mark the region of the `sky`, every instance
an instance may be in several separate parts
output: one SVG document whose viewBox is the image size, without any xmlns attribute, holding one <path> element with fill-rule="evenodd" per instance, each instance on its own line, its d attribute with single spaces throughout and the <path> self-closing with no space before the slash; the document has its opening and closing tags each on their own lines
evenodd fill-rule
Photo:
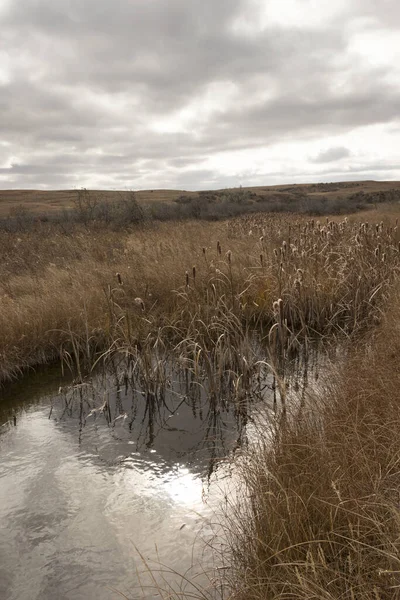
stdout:
<svg viewBox="0 0 400 600">
<path fill-rule="evenodd" d="M 297 182 L 363 180 L 400 180 L 400 2 L 396 0 L 0 0 L 0 189 L 21 188 L 60 189 L 68 188 L 125 189 L 177 188 L 190 190 Z"/>
</svg>

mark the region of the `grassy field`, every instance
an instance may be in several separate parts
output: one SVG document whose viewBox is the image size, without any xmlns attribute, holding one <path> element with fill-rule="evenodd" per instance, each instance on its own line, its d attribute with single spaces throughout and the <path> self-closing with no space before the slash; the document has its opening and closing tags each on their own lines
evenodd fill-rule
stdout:
<svg viewBox="0 0 400 600">
<path fill-rule="evenodd" d="M 16 231 L 0 230 L 0 381 L 4 382 L 36 365 L 63 358 L 81 382 L 97 362 L 118 356 L 137 361 L 151 384 L 157 375 L 153 359 L 167 356 L 183 369 L 206 378 L 210 396 L 219 401 L 227 389 L 237 411 L 267 360 L 279 387 L 281 415 L 287 414 L 271 442 L 246 457 L 243 472 L 245 495 L 227 525 L 229 543 L 226 552 L 231 568 L 226 574 L 226 596 L 235 599 L 386 599 L 399 597 L 399 561 L 400 521 L 398 484 L 400 459 L 399 424 L 399 297 L 400 241 L 397 200 L 345 216 L 313 217 L 298 214 L 254 213 L 224 220 L 144 221 L 132 228 L 98 227 L 95 222 L 75 223 L 67 231 L 51 221 L 40 221 Z M 292 418 L 291 405 L 287 406 L 285 369 L 290 356 L 314 338 L 341 343 L 349 359 L 336 365 L 323 390 Z M 315 193 L 337 193 L 330 188 Z M 256 335 L 263 349 L 253 343 Z"/>
<path fill-rule="evenodd" d="M 226 205 L 214 214 L 218 216 L 230 216 L 232 209 L 238 211 L 238 204 L 242 205 L 241 212 L 254 212 L 267 210 L 277 212 L 295 212 L 328 214 L 332 212 L 348 213 L 368 205 L 372 206 L 385 202 L 398 202 L 400 198 L 400 182 L 355 181 L 352 182 L 266 186 L 194 192 L 179 190 L 166 190 L 160 189 L 135 191 L 135 197 L 141 206 L 151 208 L 156 206 L 169 207 L 169 211 L 160 209 L 159 214 L 179 218 L 183 207 L 190 208 L 189 216 L 198 217 L 203 210 L 204 216 L 213 215 L 212 207 L 221 204 Z M 76 207 L 80 190 L 43 191 L 35 190 L 0 190 L 0 219 L 4 218 L 22 211 L 33 216 L 51 216 Z M 100 204 L 117 202 L 126 197 L 127 192 L 94 190 L 90 190 L 89 194 L 92 202 Z"/>
</svg>

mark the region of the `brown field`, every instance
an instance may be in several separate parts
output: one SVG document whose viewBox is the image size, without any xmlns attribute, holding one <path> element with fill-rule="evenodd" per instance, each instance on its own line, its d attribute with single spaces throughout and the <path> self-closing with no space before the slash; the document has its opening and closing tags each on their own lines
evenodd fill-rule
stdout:
<svg viewBox="0 0 400 600">
<path fill-rule="evenodd" d="M 381 192 L 387 192 L 393 190 L 400 190 L 400 182 L 392 181 L 355 181 L 351 182 L 320 184 L 302 184 L 250 187 L 240 188 L 245 192 L 255 194 L 257 200 L 286 200 L 302 196 L 311 199 L 317 199 L 324 198 L 329 199 L 346 198 L 356 193 L 377 195 Z M 45 214 L 72 208 L 77 198 L 78 190 L 41 191 L 37 190 L 0 190 L 0 217 L 5 217 L 18 207 L 22 207 L 26 210 L 35 214 Z M 201 194 L 230 193 L 233 189 L 220 190 L 205 192 L 191 192 L 180 190 L 155 189 L 135 191 L 137 200 L 143 204 L 158 202 L 169 204 L 173 203 L 180 197 L 198 198 Z M 115 191 L 93 190 L 89 192 L 100 201 L 112 202 L 119 199 L 125 192 Z"/>
<path fill-rule="evenodd" d="M 40 191 L 41 190 L 0 190 L 0 217 L 8 216 L 12 210 L 18 207 L 22 207 L 30 212 L 38 214 L 46 214 L 72 208 L 77 197 L 78 191 L 74 190 Z M 177 190 L 145 190 L 136 192 L 136 196 L 139 202 L 150 202 L 154 200 L 169 203 L 175 201 L 182 193 L 197 195 L 197 192 L 184 192 Z M 119 199 L 124 192 L 112 191 L 90 190 L 101 201 L 112 202 Z"/>
</svg>

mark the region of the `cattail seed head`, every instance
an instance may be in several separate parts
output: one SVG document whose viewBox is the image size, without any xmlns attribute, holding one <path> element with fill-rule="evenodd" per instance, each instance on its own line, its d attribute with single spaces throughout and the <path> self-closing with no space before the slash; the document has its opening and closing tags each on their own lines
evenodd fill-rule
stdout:
<svg viewBox="0 0 400 600">
<path fill-rule="evenodd" d="M 189 273 L 187 270 L 185 274 L 186 287 L 189 287 Z"/>
<path fill-rule="evenodd" d="M 262 267 L 263 265 L 263 254 L 260 254 L 260 263 Z"/>
<path fill-rule="evenodd" d="M 206 254 L 206 248 L 204 247 L 203 246 L 202 250 L 204 257 Z"/>
<path fill-rule="evenodd" d="M 123 285 L 122 279 L 121 276 L 119 272 L 117 272 L 116 275 L 119 285 Z"/>
<path fill-rule="evenodd" d="M 228 250 L 227 255 L 227 259 L 229 264 L 231 264 L 232 254 L 230 250 Z"/>
<path fill-rule="evenodd" d="M 196 278 L 196 268 L 194 264 L 192 268 L 193 279 L 195 280 Z"/>
<path fill-rule="evenodd" d="M 144 313 L 145 310 L 145 305 L 143 300 L 139 297 L 138 297 L 134 299 L 134 303 L 141 308 Z"/>
<path fill-rule="evenodd" d="M 278 301 L 279 315 L 281 322 L 283 322 L 283 300 L 280 298 Z"/>
<path fill-rule="evenodd" d="M 222 253 L 222 251 L 221 246 L 219 241 L 217 241 L 217 251 L 220 256 Z"/>
</svg>

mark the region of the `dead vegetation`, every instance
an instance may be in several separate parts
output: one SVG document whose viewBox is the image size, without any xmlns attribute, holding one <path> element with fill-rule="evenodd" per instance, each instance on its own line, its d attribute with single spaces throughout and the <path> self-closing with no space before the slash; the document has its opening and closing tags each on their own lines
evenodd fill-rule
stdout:
<svg viewBox="0 0 400 600">
<path fill-rule="evenodd" d="M 400 447 L 398 432 L 400 425 L 399 385 L 399 296 L 396 290 L 391 297 L 385 318 L 373 339 L 367 338 L 364 346 L 352 347 L 348 359 L 333 371 L 316 397 L 310 397 L 308 403 L 276 430 L 272 443 L 260 444 L 245 461 L 241 474 L 247 487 L 241 506 L 235 506 L 229 520 L 229 555 L 232 561 L 231 577 L 226 583 L 230 598 L 262 600 L 285 598 L 308 600 L 314 598 L 329 600 L 347 599 L 378 600 L 398 598 L 400 591 L 400 542 L 399 487 Z"/>
<path fill-rule="evenodd" d="M 231 188 L 196 192 L 179 190 L 165 190 L 113 191 L 80 189 L 51 191 L 29 190 L 0 190 L 0 229 L 15 231 L 33 228 L 37 222 L 50 222 L 61 227 L 66 224 L 87 223 L 88 218 L 99 227 L 123 227 L 131 224 L 132 208 L 124 209 L 124 204 L 132 205 L 132 197 L 138 203 L 132 215 L 137 219 L 139 215 L 142 220 L 170 220 L 192 219 L 219 220 L 243 214 L 249 214 L 261 212 L 292 213 L 319 216 L 337 214 L 347 214 L 376 207 L 386 203 L 397 205 L 400 199 L 400 183 L 388 181 L 355 181 L 343 182 Z"/>
<path fill-rule="evenodd" d="M 256 334 L 268 338 L 269 329 L 278 319 L 285 352 L 298 346 L 305 337 L 338 333 L 348 335 L 379 315 L 379 307 L 391 281 L 397 274 L 400 262 L 397 226 L 381 221 L 376 223 L 330 220 L 323 222 L 290 216 L 253 215 L 221 223 L 191 222 L 155 225 L 126 231 L 88 231 L 78 228 L 72 235 L 63 235 L 50 229 L 21 233 L 19 237 L 3 232 L 0 241 L 3 258 L 0 275 L 1 320 L 0 361 L 1 379 L 9 377 L 28 366 L 54 358 L 73 336 L 82 341 L 82 348 L 94 349 L 93 361 L 101 345 L 129 353 L 161 343 L 166 347 L 184 349 L 191 361 L 197 353 L 216 358 L 232 356 L 235 345 L 231 341 L 233 335 L 251 348 L 247 340 Z M 277 312 L 274 303 L 279 300 L 282 308 Z M 247 356 L 250 365 L 257 358 Z"/>
</svg>

